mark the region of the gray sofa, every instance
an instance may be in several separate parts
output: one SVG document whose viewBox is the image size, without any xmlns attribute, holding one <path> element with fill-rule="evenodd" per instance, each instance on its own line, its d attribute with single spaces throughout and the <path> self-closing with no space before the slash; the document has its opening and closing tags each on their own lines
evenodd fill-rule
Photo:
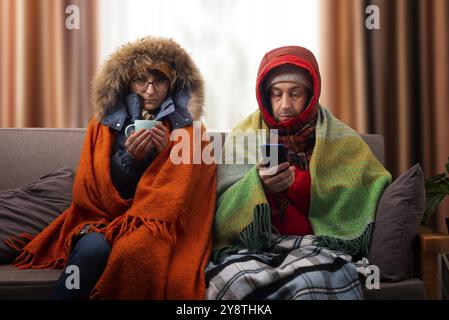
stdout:
<svg viewBox="0 0 449 320">
<path fill-rule="evenodd" d="M 62 167 L 76 168 L 86 129 L 52 129 L 38 128 L 18 129 L 0 128 L 0 190 L 19 187 L 46 174 Z M 414 269 L 417 277 L 394 283 L 381 283 L 380 290 L 365 290 L 365 299 L 417 299 L 438 298 L 439 288 L 437 282 L 437 253 L 448 248 L 449 238 L 442 235 L 435 234 L 430 230 L 423 229 L 417 236 Z M 0 265 L 0 299 L 48 299 L 61 270 L 20 270 L 10 265 Z M 365 140 L 382 163 L 384 162 L 383 143 L 383 137 L 376 135 L 362 135 Z"/>
</svg>

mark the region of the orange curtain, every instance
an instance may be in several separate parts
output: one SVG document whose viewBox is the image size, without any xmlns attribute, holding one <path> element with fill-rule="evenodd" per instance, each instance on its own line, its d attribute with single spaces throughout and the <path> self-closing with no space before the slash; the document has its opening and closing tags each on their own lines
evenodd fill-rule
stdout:
<svg viewBox="0 0 449 320">
<path fill-rule="evenodd" d="M 363 133 L 367 132 L 366 79 L 364 72 L 364 67 L 366 63 L 364 40 L 363 1 L 357 0 L 346 0 L 342 1 L 322 0 L 324 9 L 323 20 L 322 49 L 323 60 L 320 67 L 322 75 L 323 87 L 320 102 L 334 113 L 340 120 L 349 125 L 358 132 Z"/>
<path fill-rule="evenodd" d="M 90 116 L 89 85 L 96 67 L 97 47 L 97 0 L 0 0 L 0 127 L 85 127 Z M 72 26 L 79 16 L 79 29 L 66 28 Z M 75 5 L 79 10 L 79 15 L 69 7 Z"/>
<path fill-rule="evenodd" d="M 444 165 L 449 156 L 449 0 L 347 0 L 341 1 L 323 0 L 324 23 L 323 48 L 324 59 L 323 68 L 323 94 L 322 103 L 330 108 L 336 116 L 359 132 L 383 134 L 385 140 L 386 166 L 395 178 L 419 161 L 423 168 L 426 178 L 445 171 Z M 447 232 L 445 218 L 449 217 L 449 199 L 445 199 L 430 225 L 442 232 Z M 366 14 L 365 9 L 370 5 L 375 5 L 379 8 L 380 18 L 380 29 L 368 30 L 365 26 L 365 20 L 371 14 Z"/>
</svg>

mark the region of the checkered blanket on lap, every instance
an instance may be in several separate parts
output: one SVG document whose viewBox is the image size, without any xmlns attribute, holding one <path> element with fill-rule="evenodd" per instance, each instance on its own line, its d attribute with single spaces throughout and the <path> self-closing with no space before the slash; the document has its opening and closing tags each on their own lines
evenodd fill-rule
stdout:
<svg viewBox="0 0 449 320">
<path fill-rule="evenodd" d="M 206 269 L 206 278 L 207 284 L 206 295 L 207 299 L 215 300 L 242 299 L 256 299 L 309 300 L 318 299 L 357 300 L 363 299 L 362 288 L 355 265 L 351 261 L 351 256 L 324 248 L 320 248 L 312 245 L 315 236 L 309 235 L 304 237 L 298 236 L 281 236 L 274 240 L 273 246 L 261 253 L 247 253 L 246 249 L 230 255 L 226 256 L 220 264 L 209 263 Z"/>
</svg>

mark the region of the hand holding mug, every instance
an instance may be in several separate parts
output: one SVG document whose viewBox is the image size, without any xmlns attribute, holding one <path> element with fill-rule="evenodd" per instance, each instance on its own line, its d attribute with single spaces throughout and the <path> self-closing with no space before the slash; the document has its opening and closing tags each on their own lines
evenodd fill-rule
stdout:
<svg viewBox="0 0 449 320">
<path fill-rule="evenodd" d="M 127 139 L 125 142 L 125 147 L 127 151 L 134 159 L 139 160 L 143 160 L 148 151 L 154 146 L 150 134 L 151 130 L 143 129 L 143 128 L 138 131 L 134 131 Z"/>
<path fill-rule="evenodd" d="M 155 147 L 151 133 L 151 129 L 158 125 L 163 126 L 161 121 L 151 120 L 135 120 L 133 124 L 127 126 L 125 130 L 125 136 L 128 138 L 125 142 L 125 146 L 128 153 L 134 158 L 138 160 L 143 160 L 145 156 L 152 147 Z M 135 130 L 130 136 L 128 133 L 129 129 L 134 126 Z"/>
<path fill-rule="evenodd" d="M 159 123 L 150 130 L 150 136 L 153 144 L 158 152 L 159 153 L 160 152 L 167 146 L 168 142 L 168 133 L 167 128 L 160 123 Z"/>
</svg>

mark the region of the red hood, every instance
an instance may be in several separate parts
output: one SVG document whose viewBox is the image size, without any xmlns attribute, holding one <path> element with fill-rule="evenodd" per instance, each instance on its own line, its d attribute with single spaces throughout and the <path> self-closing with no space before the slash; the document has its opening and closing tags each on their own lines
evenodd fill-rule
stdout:
<svg viewBox="0 0 449 320">
<path fill-rule="evenodd" d="M 256 87 L 256 93 L 258 104 L 264 120 L 270 128 L 278 129 L 280 134 L 293 133 L 299 129 L 310 119 L 316 115 L 321 88 L 321 79 L 317 61 L 312 52 L 305 48 L 297 46 L 286 46 L 274 49 L 265 54 L 260 64 L 258 72 Z M 313 81 L 313 95 L 308 105 L 302 113 L 296 118 L 278 123 L 269 111 L 269 105 L 264 105 L 262 97 L 263 95 L 264 81 L 269 71 L 284 64 L 292 64 L 308 71 Z"/>
</svg>

